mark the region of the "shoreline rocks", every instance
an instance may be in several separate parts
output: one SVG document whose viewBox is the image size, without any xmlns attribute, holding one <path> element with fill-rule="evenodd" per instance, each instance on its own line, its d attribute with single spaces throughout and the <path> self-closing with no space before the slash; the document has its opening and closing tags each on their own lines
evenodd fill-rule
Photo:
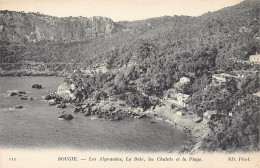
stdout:
<svg viewBox="0 0 260 168">
<path fill-rule="evenodd" d="M 55 93 L 51 93 L 45 96 L 45 100 L 49 100 L 54 99 L 57 97 Z"/>
<path fill-rule="evenodd" d="M 110 121 L 118 121 L 123 119 L 123 118 L 119 116 L 115 116 L 111 118 L 110 117 Z"/>
<path fill-rule="evenodd" d="M 25 94 L 27 93 L 23 91 L 21 91 L 16 92 L 20 95 Z"/>
<path fill-rule="evenodd" d="M 71 90 L 70 86 L 69 86 L 65 83 L 64 83 L 60 85 L 59 86 L 57 90 L 57 96 L 61 97 L 65 100 L 76 100 L 76 98 L 72 91 Z"/>
<path fill-rule="evenodd" d="M 15 107 L 15 109 L 22 109 L 24 107 L 22 106 L 19 106 Z"/>
<path fill-rule="evenodd" d="M 15 92 L 13 92 L 9 95 L 12 96 L 17 96 L 19 94 Z"/>
<path fill-rule="evenodd" d="M 13 97 L 14 96 L 21 96 L 28 97 L 24 95 L 27 93 L 23 91 L 14 91 L 12 92 L 11 92 L 9 96 Z M 21 97 L 21 99 L 22 99 L 22 98 Z"/>
<path fill-rule="evenodd" d="M 55 102 L 54 99 L 51 99 L 49 102 L 49 106 L 53 106 L 57 104 Z"/>
<path fill-rule="evenodd" d="M 26 97 L 22 97 L 19 99 L 24 100 L 28 100 L 28 98 Z"/>
<path fill-rule="evenodd" d="M 57 107 L 58 108 L 66 108 L 67 107 L 65 103 L 60 103 L 62 104 L 58 104 Z"/>
<path fill-rule="evenodd" d="M 77 107 L 74 109 L 74 113 L 80 113 L 78 112 L 84 113 L 85 112 L 83 108 L 81 107 Z"/>
<path fill-rule="evenodd" d="M 38 84 L 34 84 L 33 86 L 32 84 L 32 88 L 38 89 L 42 89 L 42 85 Z"/>
<path fill-rule="evenodd" d="M 88 112 L 85 113 L 87 114 L 83 115 L 87 117 L 91 115 L 91 112 L 88 111 Z"/>
<path fill-rule="evenodd" d="M 72 120 L 74 117 L 70 114 L 62 114 L 62 115 L 58 117 L 58 119 L 67 120 Z"/>
</svg>

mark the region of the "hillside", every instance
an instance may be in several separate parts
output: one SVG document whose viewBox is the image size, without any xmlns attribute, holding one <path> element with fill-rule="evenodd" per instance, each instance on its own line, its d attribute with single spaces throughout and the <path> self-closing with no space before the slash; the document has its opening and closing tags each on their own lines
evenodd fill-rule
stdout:
<svg viewBox="0 0 260 168">
<path fill-rule="evenodd" d="M 259 65 L 248 62 L 249 55 L 260 53 L 260 0 L 247 0 L 239 4 L 213 12 L 209 12 L 198 17 L 182 16 L 167 16 L 131 22 L 120 22 L 114 23 L 109 19 L 95 17 L 91 19 L 85 18 L 59 18 L 38 14 L 7 11 L 1 11 L 1 33 L 0 60 L 1 72 L 18 71 L 20 75 L 29 74 L 25 69 L 52 72 L 75 72 L 66 77 L 67 84 L 73 84 L 78 89 L 74 92 L 82 95 L 80 101 L 91 99 L 97 102 L 114 96 L 133 108 L 140 108 L 145 111 L 158 108 L 162 106 L 169 110 L 184 111 L 188 114 L 192 114 L 202 119 L 205 112 L 212 111 L 216 113 L 214 117 L 204 124 L 212 132 L 202 139 L 201 148 L 210 151 L 254 151 L 259 150 L 259 132 L 260 128 L 259 103 L 259 97 L 254 95 L 259 89 L 260 78 L 259 71 Z M 187 106 L 181 107 L 174 105 L 167 107 L 164 98 L 173 93 L 188 95 Z M 216 75 L 222 74 L 231 78 L 219 84 L 215 80 Z M 181 86 L 180 82 L 181 77 L 189 78 L 190 82 Z"/>
<path fill-rule="evenodd" d="M 83 62 L 87 65 L 98 64 L 102 59 L 102 64 L 109 62 L 113 59 L 113 64 L 108 66 L 117 67 L 126 64 L 131 60 L 133 55 L 141 55 L 147 57 L 143 54 L 148 52 L 146 48 L 154 46 L 153 50 L 154 54 L 161 55 L 172 55 L 183 52 L 193 52 L 199 48 L 214 46 L 218 48 L 218 56 L 226 64 L 226 58 L 233 57 L 244 60 L 248 59 L 249 55 L 259 51 L 259 1 L 247 1 L 232 7 L 226 8 L 216 12 L 210 12 L 199 17 L 177 16 L 168 16 L 132 22 L 121 22 L 115 23 L 111 20 L 107 18 L 95 17 L 90 19 L 81 17 L 77 18 L 59 18 L 38 14 L 7 11 L 1 11 L 0 19 L 1 27 L 1 55 L 0 62 L 17 62 L 21 61 L 54 62 L 66 62 L 68 61 Z"/>
</svg>

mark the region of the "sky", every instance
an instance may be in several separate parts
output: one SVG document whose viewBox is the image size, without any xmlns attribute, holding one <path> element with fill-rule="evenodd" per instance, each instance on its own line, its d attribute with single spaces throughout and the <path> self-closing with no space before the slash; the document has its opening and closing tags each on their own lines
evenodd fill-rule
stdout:
<svg viewBox="0 0 260 168">
<path fill-rule="evenodd" d="M 103 16 L 111 18 L 114 21 L 126 21 L 140 20 L 148 18 L 157 17 L 168 15 L 168 16 L 179 15 L 198 16 L 209 11 L 215 11 L 221 9 L 225 7 L 232 6 L 239 3 L 244 0 L 0 0 L 0 10 L 24 11 L 27 12 L 40 12 L 40 13 L 59 17 L 76 16 L 90 17 L 95 16 Z"/>
</svg>

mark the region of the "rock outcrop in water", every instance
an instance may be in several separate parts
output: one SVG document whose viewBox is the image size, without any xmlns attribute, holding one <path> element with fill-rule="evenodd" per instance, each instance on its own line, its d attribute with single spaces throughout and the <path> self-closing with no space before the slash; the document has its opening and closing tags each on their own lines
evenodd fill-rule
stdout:
<svg viewBox="0 0 260 168">
<path fill-rule="evenodd" d="M 26 97 L 22 97 L 19 99 L 24 100 L 28 100 L 28 98 Z"/>
<path fill-rule="evenodd" d="M 19 94 L 15 92 L 13 92 L 9 95 L 12 96 L 17 96 Z"/>
<path fill-rule="evenodd" d="M 97 17 L 97 16 L 89 18 L 83 17 L 66 17 L 60 18 L 41 14 L 37 13 L 29 13 L 10 11 L 4 10 L 6 11 L 0 11 L 0 41 L 20 43 L 34 43 L 42 41 L 57 42 L 63 42 L 84 41 L 95 37 L 102 36 L 111 36 L 115 30 L 115 26 L 114 22 L 110 19 L 105 17 Z"/>
<path fill-rule="evenodd" d="M 138 112 L 135 110 L 126 108 L 118 107 L 118 105 L 111 103 L 106 102 L 108 101 L 98 102 L 93 102 L 95 101 L 88 99 L 84 99 L 82 102 L 77 95 L 81 95 L 80 97 L 82 98 L 83 93 L 77 89 L 76 90 L 73 84 L 68 84 L 64 83 L 58 87 L 58 89 L 57 93 L 51 93 L 45 97 L 45 100 L 49 100 L 49 105 L 53 106 L 57 105 L 58 108 L 65 108 L 67 107 L 66 103 L 68 103 L 75 107 L 74 112 L 75 114 L 82 113 L 87 117 L 92 116 L 96 116 L 97 118 L 108 119 L 112 121 L 117 121 L 122 119 L 126 117 L 131 118 L 137 119 L 141 119 L 146 117 L 146 114 L 142 112 Z"/>
<path fill-rule="evenodd" d="M 13 92 L 9 95 L 12 96 L 21 96 L 27 93 L 23 91 L 15 91 L 17 92 Z"/>
<path fill-rule="evenodd" d="M 15 107 L 15 109 L 22 109 L 24 107 L 22 106 L 19 106 Z"/>
<path fill-rule="evenodd" d="M 62 114 L 62 115 L 58 117 L 58 119 L 67 120 L 72 120 L 74 117 L 70 114 Z"/>
<path fill-rule="evenodd" d="M 50 94 L 46 96 L 45 95 L 45 100 L 49 100 L 54 99 L 56 98 L 56 94 L 52 93 Z"/>
<path fill-rule="evenodd" d="M 32 88 L 38 89 L 42 89 L 42 85 L 38 84 L 34 84 L 33 86 L 32 84 Z"/>
<path fill-rule="evenodd" d="M 67 107 L 65 103 L 60 103 L 62 104 L 58 104 L 57 107 L 60 108 L 66 108 Z"/>
</svg>

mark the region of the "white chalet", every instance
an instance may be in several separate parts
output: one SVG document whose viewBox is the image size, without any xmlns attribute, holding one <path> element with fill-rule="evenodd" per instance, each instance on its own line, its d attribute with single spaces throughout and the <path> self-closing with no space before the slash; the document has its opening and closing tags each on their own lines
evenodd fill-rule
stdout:
<svg viewBox="0 0 260 168">
<path fill-rule="evenodd" d="M 250 62 L 260 64 L 260 54 L 255 54 L 257 55 L 251 55 L 249 58 L 249 60 Z"/>
<path fill-rule="evenodd" d="M 190 95 L 185 94 L 181 93 L 176 93 L 178 92 L 174 89 L 169 89 L 165 94 L 163 100 L 165 100 L 167 102 L 171 103 L 184 107 L 186 107 L 186 103 L 185 102 L 189 97 Z"/>
<path fill-rule="evenodd" d="M 184 115 L 183 114 L 183 112 L 181 111 L 177 111 L 176 114 L 180 116 Z"/>
<path fill-rule="evenodd" d="M 181 77 L 180 79 L 180 83 L 185 83 L 183 84 L 188 83 L 190 82 L 190 79 L 186 77 Z"/>
<path fill-rule="evenodd" d="M 179 93 L 178 92 L 177 97 L 178 104 L 184 107 L 186 107 L 186 103 L 185 102 L 189 97 L 189 95 L 181 93 Z"/>
<path fill-rule="evenodd" d="M 215 80 L 216 83 L 223 83 L 227 82 L 227 80 L 232 78 L 236 78 L 238 77 L 229 74 L 223 73 L 219 74 L 215 74 L 211 77 Z"/>
</svg>

